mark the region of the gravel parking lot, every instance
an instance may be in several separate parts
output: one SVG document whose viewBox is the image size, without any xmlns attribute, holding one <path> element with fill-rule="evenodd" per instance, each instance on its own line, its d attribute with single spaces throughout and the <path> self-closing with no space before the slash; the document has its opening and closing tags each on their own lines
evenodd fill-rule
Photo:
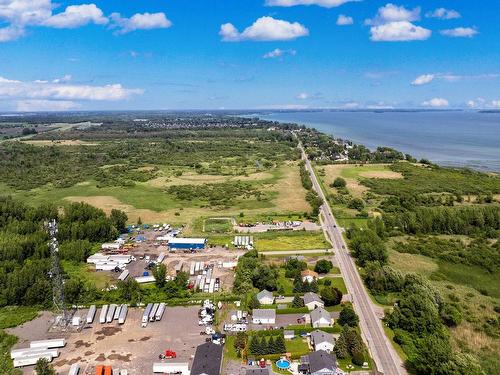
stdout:
<svg viewBox="0 0 500 375">
<path fill-rule="evenodd" d="M 66 347 L 62 348 L 59 357 L 53 360 L 53 364 L 57 372 L 63 374 L 67 373 L 72 363 L 80 363 L 82 374 L 93 374 L 96 365 L 110 365 L 119 369 L 127 369 L 130 375 L 152 374 L 152 364 L 159 361 L 158 356 L 167 349 L 171 349 L 177 353 L 177 359 L 166 361 L 191 363 L 197 346 L 205 341 L 205 336 L 200 335 L 201 329 L 198 325 L 198 306 L 191 307 L 167 307 L 163 319 L 159 322 L 149 323 L 146 328 L 141 328 L 142 308 L 130 308 L 125 324 L 120 325 L 115 321 L 109 324 L 99 324 L 99 309 L 93 324 L 80 332 L 52 333 L 46 332 L 49 327 L 50 314 L 44 314 L 40 317 L 11 331 L 21 338 L 15 348 L 29 346 L 29 341 L 43 339 L 64 337 L 67 341 Z M 29 374 L 33 374 L 33 367 L 25 367 L 22 372 Z M 87 310 L 80 310 L 78 315 L 85 317 Z M 45 327 L 40 329 L 33 330 L 34 327 Z"/>
</svg>

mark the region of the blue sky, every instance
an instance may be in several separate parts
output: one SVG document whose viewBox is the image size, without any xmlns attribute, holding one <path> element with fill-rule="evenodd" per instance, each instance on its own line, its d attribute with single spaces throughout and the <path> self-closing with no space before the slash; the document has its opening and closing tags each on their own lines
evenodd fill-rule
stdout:
<svg viewBox="0 0 500 375">
<path fill-rule="evenodd" d="M 371 0 L 357 1 L 335 0 L 104 0 L 98 1 L 0 0 L 0 110 L 179 109 L 326 108 L 424 107 L 433 108 L 500 108 L 500 3 L 496 0 L 467 1 L 429 0 L 394 2 Z"/>
</svg>

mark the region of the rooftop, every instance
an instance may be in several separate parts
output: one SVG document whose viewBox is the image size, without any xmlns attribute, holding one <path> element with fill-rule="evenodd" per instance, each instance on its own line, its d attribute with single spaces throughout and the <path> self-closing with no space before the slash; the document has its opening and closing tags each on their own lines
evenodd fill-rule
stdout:
<svg viewBox="0 0 500 375">
<path fill-rule="evenodd" d="M 310 373 L 314 373 L 323 369 L 328 369 L 334 371 L 336 370 L 336 357 L 327 353 L 326 351 L 321 350 L 314 352 L 310 353 L 308 357 Z"/>
<path fill-rule="evenodd" d="M 265 290 L 263 290 L 258 293 L 257 294 L 257 299 L 266 298 L 273 298 L 273 293 L 269 291 Z"/>
<path fill-rule="evenodd" d="M 191 375 L 220 375 L 222 361 L 223 351 L 223 346 L 215 344 L 211 342 L 207 342 L 197 347 L 191 370 Z"/>
<path fill-rule="evenodd" d="M 324 309 L 325 308 L 318 307 L 310 312 L 311 320 L 313 322 L 315 322 L 323 318 L 330 321 L 331 320 L 331 316 L 329 312 Z"/>
<path fill-rule="evenodd" d="M 316 345 L 321 343 L 324 342 L 333 343 L 334 341 L 333 335 L 329 333 L 320 330 L 316 330 L 312 332 L 311 333 L 311 338 L 312 342 Z"/>
<path fill-rule="evenodd" d="M 312 303 L 311 302 L 323 303 L 323 302 L 319 295 L 315 293 L 311 292 L 308 292 L 303 295 L 304 304 Z"/>
<path fill-rule="evenodd" d="M 275 319 L 276 317 L 276 310 L 272 309 L 254 309 L 252 313 L 253 318 L 262 319 Z"/>
</svg>

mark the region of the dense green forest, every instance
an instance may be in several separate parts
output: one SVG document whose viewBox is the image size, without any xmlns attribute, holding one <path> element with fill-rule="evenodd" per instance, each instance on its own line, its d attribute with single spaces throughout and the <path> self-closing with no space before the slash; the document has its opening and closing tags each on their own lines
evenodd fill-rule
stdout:
<svg viewBox="0 0 500 375">
<path fill-rule="evenodd" d="M 60 214 L 55 206 L 47 205 L 36 207 L 29 207 L 8 197 L 0 197 L 0 306 L 13 305 L 25 305 L 29 306 L 40 305 L 50 307 L 52 299 L 52 291 L 49 273 L 51 265 L 48 244 L 48 236 L 44 227 L 44 222 L 49 219 L 57 219 L 59 224 L 58 238 L 61 249 L 61 258 L 73 261 L 83 261 L 92 252 L 92 243 L 108 241 L 116 238 L 126 221 L 126 215 L 118 211 L 114 211 L 108 218 L 103 211 L 82 203 L 68 204 Z M 80 280 L 69 280 L 65 284 L 70 303 L 77 302 L 70 299 L 73 295 L 71 287 L 85 288 Z"/>
</svg>

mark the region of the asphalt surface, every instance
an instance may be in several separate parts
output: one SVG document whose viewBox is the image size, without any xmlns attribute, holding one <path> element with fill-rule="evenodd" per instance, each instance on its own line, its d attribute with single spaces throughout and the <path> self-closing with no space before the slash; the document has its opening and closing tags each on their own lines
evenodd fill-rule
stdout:
<svg viewBox="0 0 500 375">
<path fill-rule="evenodd" d="M 379 373 L 390 375 L 395 374 L 405 374 L 407 373 L 400 358 L 393 348 L 382 327 L 382 323 L 376 314 L 371 300 L 365 288 L 353 259 L 350 255 L 349 250 L 325 197 L 310 163 L 301 145 L 300 147 L 305 165 L 310 175 L 314 188 L 324 203 L 320 208 L 320 212 L 324 219 L 322 222 L 324 229 L 330 238 L 335 250 L 339 267 L 349 293 L 352 297 L 354 308 L 360 319 L 360 324 L 363 335 Z"/>
</svg>

